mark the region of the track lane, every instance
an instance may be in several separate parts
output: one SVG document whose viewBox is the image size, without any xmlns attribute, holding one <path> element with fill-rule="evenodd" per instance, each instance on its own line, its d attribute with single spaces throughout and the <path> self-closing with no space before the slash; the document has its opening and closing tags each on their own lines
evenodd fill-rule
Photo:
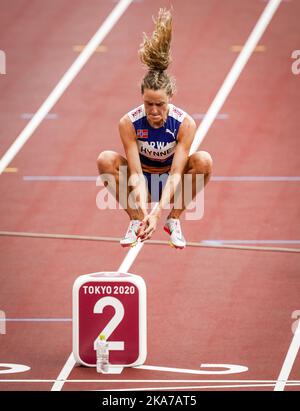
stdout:
<svg viewBox="0 0 300 411">
<path fill-rule="evenodd" d="M 76 143 L 71 149 L 70 146 L 66 146 L 64 153 L 70 152 L 70 148 L 73 154 L 75 149 L 75 153 L 74 158 L 70 159 L 72 158 L 68 158 L 68 164 L 64 164 L 62 160 L 64 159 L 61 157 L 59 166 L 57 169 L 57 159 L 54 159 L 54 162 L 56 162 L 56 167 L 52 168 L 53 166 L 53 158 L 51 163 L 48 162 L 50 161 L 44 161 L 45 165 L 45 169 L 47 166 L 51 172 L 59 170 L 59 171 L 69 171 L 69 170 L 73 171 L 74 163 L 74 162 L 72 164 L 72 159 L 74 159 L 78 160 L 75 163 L 80 165 L 80 171 L 82 171 L 83 167 L 85 170 L 85 166 L 83 166 L 83 163 L 88 164 L 87 169 L 89 173 L 91 168 L 90 158 L 88 153 L 88 157 L 84 157 L 87 159 L 87 163 L 82 161 L 82 154 L 80 157 L 79 153 L 79 149 L 78 151 L 78 155 L 76 155 Z M 147 267 L 147 259 L 144 259 L 142 265 L 137 267 L 138 273 L 142 275 Z M 208 139 L 209 143 L 207 143 L 207 146 L 213 145 L 213 150 L 214 156 L 218 151 L 218 144 L 215 140 L 211 143 L 210 144 L 211 139 Z M 199 260 L 202 262 L 203 259 L 207 259 L 206 253 L 202 258 L 197 255 L 194 255 L 194 262 Z M 103 135 L 107 136 L 111 135 L 108 132 L 111 128 L 112 127 L 106 126 L 102 129 L 107 132 L 100 134 Z M 74 370 L 77 371 L 84 372 L 85 376 L 86 376 L 91 373 L 91 370 L 87 370 L 77 369 L 79 370 Z M 232 259 L 234 260 L 230 260 L 232 265 L 231 266 L 232 268 L 234 262 L 238 264 L 241 264 L 239 260 L 240 259 Z M 137 100 L 133 98 L 133 94 L 132 91 L 130 91 L 129 96 L 129 102 L 131 97 L 132 101 L 132 102 Z M 217 257 L 217 254 L 214 258 L 210 259 L 210 263 L 213 267 L 215 261 Z M 283 266 L 284 263 L 283 260 L 278 260 L 278 266 Z M 43 190 L 48 191 L 46 190 L 51 191 L 52 187 L 53 186 L 49 185 Z M 128 88 L 124 86 L 124 89 L 122 89 L 124 94 L 128 93 Z M 104 141 L 106 140 L 102 140 L 101 143 L 101 147 L 103 147 L 108 143 Z M 151 359 L 156 357 L 154 357 L 155 352 L 155 348 L 154 347 L 152 353 L 153 357 L 150 357 L 149 360 L 153 360 Z M 255 268 L 255 272 L 257 270 L 257 266 L 255 265 L 255 261 L 253 261 L 253 271 Z M 168 258 L 166 256 L 167 255 L 168 256 L 167 252 L 166 255 L 164 255 L 164 259 L 167 265 Z M 40 226 L 42 222 L 42 218 L 40 216 L 40 222 L 37 220 L 38 223 L 37 226 Z M 24 159 L 28 165 L 32 165 L 32 163 L 28 162 L 28 159 L 26 160 L 25 156 Z M 34 217 L 33 208 L 32 211 L 32 215 L 29 217 L 35 219 L 37 217 Z M 103 114 L 105 118 L 107 113 L 106 108 L 102 114 Z M 47 156 L 45 151 L 45 153 L 43 159 L 44 160 L 48 160 Z M 193 235 L 193 230 L 188 230 L 187 233 Z M 71 219 L 71 224 L 74 224 L 75 219 Z M 106 124 L 111 124 L 109 125 L 115 124 L 111 121 L 110 121 Z M 36 165 L 38 165 L 42 166 L 43 162 L 42 160 L 41 162 Z M 112 96 L 108 98 L 111 100 L 109 101 L 114 101 Z M 298 263 L 296 260 L 294 265 L 296 268 Z M 210 264 L 207 268 L 210 272 L 211 269 Z M 288 346 L 288 338 L 285 338 L 287 339 L 283 341 L 287 343 Z M 232 2 L 231 5 L 232 3 L 236 7 L 237 2 Z M 119 112 L 114 114 L 116 118 L 119 114 Z M 151 260 L 151 255 L 149 251 L 148 259 L 150 258 Z M 77 221 L 79 225 L 77 226 L 81 226 L 81 225 L 78 219 Z M 183 78 L 182 80 L 180 80 L 183 85 L 184 83 Z M 260 7 L 262 6 L 255 5 L 256 8 Z M 39 148 L 36 152 L 40 151 L 41 147 L 39 147 Z M 167 278 L 166 281 L 170 282 L 170 279 Z M 77 141 L 79 142 L 80 141 L 79 136 L 78 137 Z M 222 164 L 219 160 L 217 164 Z M 221 198 L 225 194 L 221 193 Z M 195 359 L 193 358 L 195 357 L 191 358 L 191 362 Z M 254 287 L 253 282 L 250 286 Z M 131 72 L 130 76 L 133 76 L 132 71 Z M 122 109 L 120 107 L 119 111 L 121 112 Z M 216 212 L 220 212 L 219 208 Z M 253 292 L 253 288 L 249 290 Z M 113 80 L 117 77 L 112 77 Z M 65 220 L 65 217 L 60 220 Z M 232 285 L 232 283 L 231 282 L 228 286 Z M 165 288 L 166 291 L 170 288 Z M 130 370 L 131 373 L 135 370 Z M 197 100 L 196 102 L 192 104 L 197 104 Z M 66 165 L 66 170 L 65 170 L 64 166 Z M 223 189 L 222 187 L 221 191 L 224 192 Z M 63 195 L 61 198 L 63 202 Z M 212 189 L 211 188 L 210 186 L 208 190 Z M 289 270 L 288 274 L 292 272 L 290 271 Z M 113 82 L 109 83 L 113 85 Z M 41 210 L 43 210 L 43 207 L 41 207 Z M 50 213 L 46 214 L 50 216 Z M 223 227 L 220 224 L 219 227 Z M 171 334 L 169 334 L 169 337 L 171 337 Z M 154 3 L 153 7 L 153 9 L 155 5 Z M 132 59 L 132 63 L 133 61 L 132 57 L 130 57 Z M 65 189 L 62 189 L 62 193 L 63 191 Z M 88 209 L 90 212 L 90 207 Z M 104 224 L 101 225 L 104 227 Z M 257 10 L 255 7 L 255 11 Z M 219 73 L 221 72 L 219 69 Z M 82 126 L 82 130 L 84 129 Z M 118 144 L 116 143 L 114 142 L 114 144 Z M 181 258 L 183 258 L 182 256 L 181 254 Z M 150 282 L 151 284 L 151 280 L 149 280 Z M 249 319 L 247 316 L 247 320 Z M 77 384 L 77 388 L 78 390 L 78 386 Z M 109 140 L 107 141 L 110 141 L 110 137 Z M 122 220 L 121 223 L 123 224 Z M 99 221 L 101 221 L 100 218 Z M 255 260 L 255 258 L 252 259 Z M 245 266 L 248 267 L 248 265 Z M 79 145 L 78 148 L 80 147 Z M 125 217 L 124 220 L 125 222 Z M 176 329 L 175 332 L 176 334 Z M 68 388 L 67 386 L 66 389 Z"/>
<path fill-rule="evenodd" d="M 27 2 L 17 0 L 12 4 L 5 0 L 2 5 L 2 12 L 0 17 L 1 37 L 1 47 L 7 55 L 7 76 L 1 76 L 0 87 L 1 98 L 0 109 L 1 157 L 24 127 L 28 121 L 21 118 L 22 113 L 34 113 L 48 95 L 58 81 L 75 59 L 77 55 L 73 50 L 73 46 L 80 41 L 84 44 L 89 40 L 94 33 L 94 27 L 98 27 L 112 8 L 112 3 L 104 1 L 99 7 L 99 1 L 89 0 L 87 7 L 83 7 L 81 0 L 74 0 L 71 9 L 68 0 L 56 0 L 49 2 L 32 2 L 29 7 Z M 13 21 L 13 25 L 8 23 Z"/>
</svg>

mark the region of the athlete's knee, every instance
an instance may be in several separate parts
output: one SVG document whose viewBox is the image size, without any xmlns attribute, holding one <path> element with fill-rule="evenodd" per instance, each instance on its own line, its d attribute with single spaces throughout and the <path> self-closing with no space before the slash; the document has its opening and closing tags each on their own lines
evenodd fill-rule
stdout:
<svg viewBox="0 0 300 411">
<path fill-rule="evenodd" d="M 198 173 L 206 174 L 210 174 L 212 173 L 213 161 L 211 155 L 206 151 L 198 151 L 191 156 L 191 161 L 193 169 Z"/>
<path fill-rule="evenodd" d="M 112 173 L 115 171 L 116 167 L 117 159 L 118 155 L 114 151 L 106 150 L 102 152 L 98 155 L 97 162 L 98 169 L 100 174 L 107 173 Z"/>
</svg>

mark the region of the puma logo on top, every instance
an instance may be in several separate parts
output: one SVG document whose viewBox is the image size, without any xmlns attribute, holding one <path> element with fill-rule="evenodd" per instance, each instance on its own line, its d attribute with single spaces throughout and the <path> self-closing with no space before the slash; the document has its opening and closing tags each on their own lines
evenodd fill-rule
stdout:
<svg viewBox="0 0 300 411">
<path fill-rule="evenodd" d="M 173 132 L 167 128 L 166 131 L 166 133 L 168 133 L 172 135 L 175 140 L 175 138 L 176 129 L 173 131 L 175 132 Z"/>
</svg>

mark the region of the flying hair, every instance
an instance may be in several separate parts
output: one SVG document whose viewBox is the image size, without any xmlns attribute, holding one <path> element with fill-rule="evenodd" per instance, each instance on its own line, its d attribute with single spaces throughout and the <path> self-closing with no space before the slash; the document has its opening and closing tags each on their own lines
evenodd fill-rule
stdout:
<svg viewBox="0 0 300 411">
<path fill-rule="evenodd" d="M 143 42 L 140 47 L 139 54 L 142 63 L 147 66 L 149 70 L 158 71 L 163 71 L 167 69 L 171 62 L 170 48 L 172 36 L 172 16 L 169 10 L 164 9 L 160 9 L 157 18 L 153 18 L 155 29 L 150 38 L 143 32 Z"/>
<path fill-rule="evenodd" d="M 172 36 L 172 16 L 170 11 L 163 8 L 159 9 L 157 18 L 153 18 L 155 26 L 153 33 L 149 38 L 144 32 L 143 35 L 143 41 L 139 49 L 139 56 L 142 63 L 144 65 L 148 68 L 148 72 L 144 77 L 141 84 L 141 90 L 143 94 L 145 88 L 155 90 L 164 89 L 169 96 L 173 95 L 175 91 L 175 80 L 169 76 L 166 71 L 172 61 L 170 49 Z"/>
</svg>

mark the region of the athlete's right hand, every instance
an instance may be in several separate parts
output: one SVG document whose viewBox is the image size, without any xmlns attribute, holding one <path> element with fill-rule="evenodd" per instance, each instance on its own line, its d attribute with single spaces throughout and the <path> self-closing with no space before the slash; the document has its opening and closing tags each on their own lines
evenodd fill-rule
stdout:
<svg viewBox="0 0 300 411">
<path fill-rule="evenodd" d="M 159 217 L 157 215 L 153 215 L 149 214 L 141 221 L 140 227 L 137 234 L 138 237 L 142 242 L 147 240 L 150 239 L 155 230 L 156 230 Z"/>
</svg>

